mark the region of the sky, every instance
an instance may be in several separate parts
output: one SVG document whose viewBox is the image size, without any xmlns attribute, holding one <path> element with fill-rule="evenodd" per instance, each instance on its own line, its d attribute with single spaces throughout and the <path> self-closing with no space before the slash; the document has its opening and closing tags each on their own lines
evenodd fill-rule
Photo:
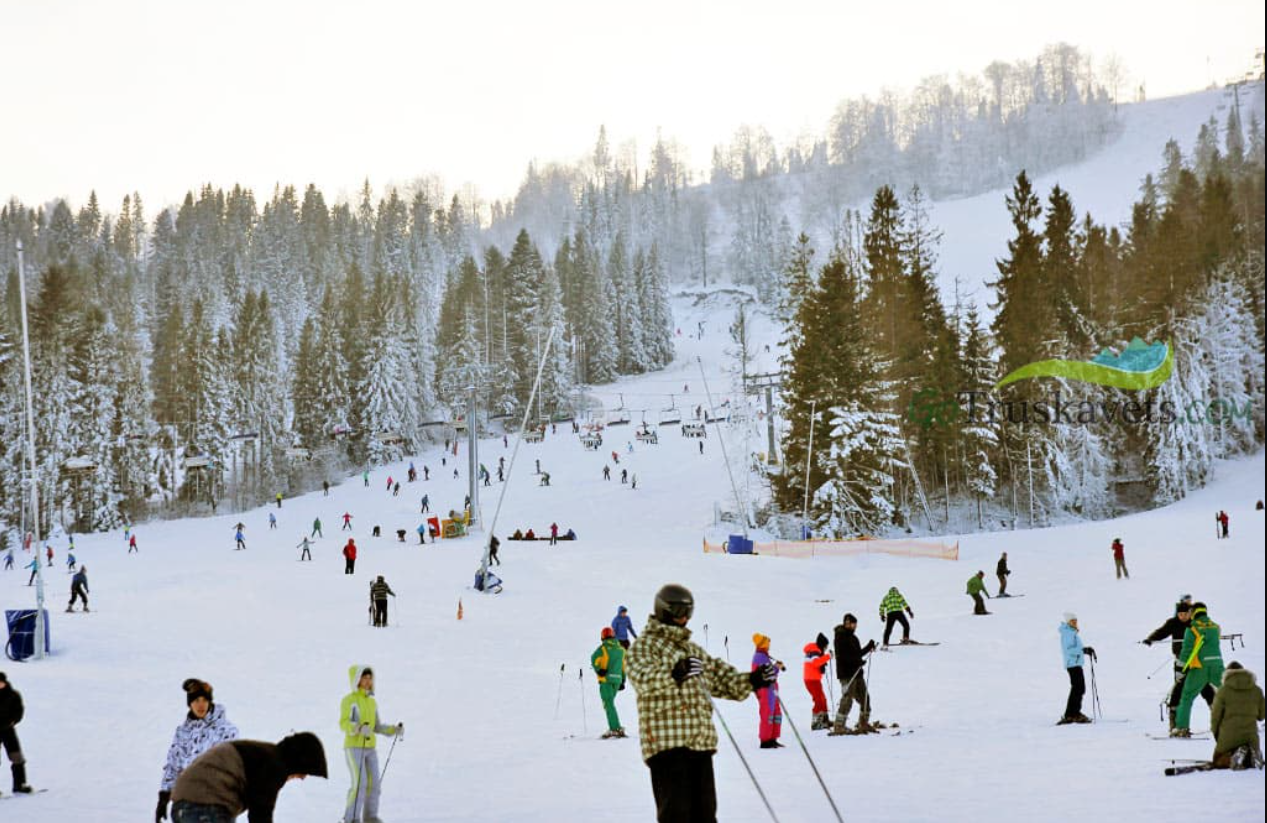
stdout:
<svg viewBox="0 0 1267 823">
<path fill-rule="evenodd" d="M 0 0 L 0 51 L 6 67 L 0 89 L 0 195 L 33 204 L 65 196 L 78 206 L 94 188 L 106 210 L 116 211 L 125 192 L 140 191 L 149 215 L 206 182 L 227 187 L 238 181 L 266 197 L 277 183 L 318 184 L 329 201 L 350 197 L 367 177 L 375 189 L 433 175 L 451 192 L 470 185 L 484 201 L 512 197 L 529 162 L 572 161 L 590 151 L 603 124 L 614 148 L 632 144 L 642 164 L 658 132 L 680 143 L 692 169 L 707 169 L 713 145 L 726 141 L 740 124 L 764 125 L 782 146 L 801 133 L 822 133 L 836 103 L 847 97 L 910 88 L 926 75 L 976 73 L 993 60 L 1033 59 L 1047 43 L 1069 42 L 1104 60 L 1115 54 L 1151 98 L 1189 91 L 1245 74 L 1262 48 L 1265 9 L 1261 0 L 1114 2 L 1071 0 L 1041 5 L 1013 0 L 823 2 L 539 0 L 535 2 L 425 2 L 274 0 L 199 2 L 160 0 Z"/>
</svg>

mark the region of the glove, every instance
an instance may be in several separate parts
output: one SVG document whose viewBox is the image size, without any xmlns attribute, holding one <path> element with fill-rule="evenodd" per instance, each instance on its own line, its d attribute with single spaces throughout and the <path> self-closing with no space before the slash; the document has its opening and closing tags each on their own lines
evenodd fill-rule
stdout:
<svg viewBox="0 0 1267 823">
<path fill-rule="evenodd" d="M 398 722 L 395 727 L 395 736 L 403 736 L 404 732 L 404 726 L 403 722 Z"/>
<path fill-rule="evenodd" d="M 1097 656 L 1095 650 L 1091 647 L 1084 647 L 1083 650 L 1085 655 L 1093 660 L 1097 660 Z"/>
<path fill-rule="evenodd" d="M 373 727 L 368 724 L 363 723 L 357 727 L 356 732 L 359 736 L 368 737 L 373 735 Z"/>
<path fill-rule="evenodd" d="M 777 675 L 776 667 L 771 663 L 767 663 L 749 673 L 749 681 L 754 691 L 767 687 L 775 682 Z"/>
<path fill-rule="evenodd" d="M 679 660 L 674 666 L 671 672 L 673 679 L 679 684 L 690 678 L 700 676 L 703 672 L 704 666 L 703 661 L 698 658 L 692 657 L 687 657 Z"/>
<path fill-rule="evenodd" d="M 914 615 L 913 610 L 908 607 L 907 612 L 910 618 L 914 619 Z"/>
<path fill-rule="evenodd" d="M 862 654 L 868 654 L 874 651 L 876 647 L 876 644 L 874 640 L 871 640 L 862 650 Z"/>
<path fill-rule="evenodd" d="M 606 677 L 607 673 L 607 668 L 599 668 L 595 670 L 599 677 Z"/>
<path fill-rule="evenodd" d="M 1145 639 L 1147 640 L 1142 641 L 1146 646 L 1150 646 L 1150 648 L 1154 641 L 1150 639 Z"/>
<path fill-rule="evenodd" d="M 158 801 L 155 812 L 155 823 L 159 823 L 167 818 L 167 811 L 171 793 L 168 791 L 160 791 L 158 795 Z"/>
</svg>

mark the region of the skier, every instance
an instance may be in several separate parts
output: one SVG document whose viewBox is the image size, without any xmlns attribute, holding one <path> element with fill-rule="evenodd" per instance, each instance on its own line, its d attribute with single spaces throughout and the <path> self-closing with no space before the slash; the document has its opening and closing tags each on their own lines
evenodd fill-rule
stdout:
<svg viewBox="0 0 1267 823">
<path fill-rule="evenodd" d="M 622 469 L 621 474 L 621 484 L 627 484 L 628 476 L 628 469 Z"/>
<path fill-rule="evenodd" d="M 836 676 L 841 685 L 841 695 L 830 736 L 865 733 L 872 731 L 874 727 L 869 723 L 871 707 L 864 671 L 866 663 L 865 658 L 876 649 L 875 640 L 870 640 L 864 648 L 856 636 L 857 618 L 851 613 L 846 613 L 834 630 L 834 649 L 836 660 Z M 847 718 L 854 702 L 859 704 L 860 713 L 857 725 L 852 732 L 847 729 Z"/>
<path fill-rule="evenodd" d="M 24 707 L 21 694 L 12 687 L 4 673 L 0 671 L 0 742 L 10 761 L 13 780 L 13 790 L 15 794 L 32 793 L 33 789 L 26 783 L 26 762 L 15 727 L 24 718 Z"/>
<path fill-rule="evenodd" d="M 756 672 L 773 665 L 776 671 L 771 682 L 764 686 L 755 690 L 759 712 L 759 736 L 761 748 L 780 748 L 784 746 L 777 741 L 781 731 L 782 718 L 778 693 L 777 672 L 787 669 L 782 662 L 772 658 L 769 653 L 771 638 L 756 632 L 752 637 L 755 649 L 750 670 Z"/>
<path fill-rule="evenodd" d="M 429 466 L 424 464 L 423 470 L 424 474 L 424 481 L 429 481 Z"/>
<path fill-rule="evenodd" d="M 344 748 L 352 782 L 347 798 L 343 819 L 344 823 L 355 823 L 360 820 L 377 821 L 380 787 L 375 735 L 379 734 L 394 737 L 403 733 L 403 723 L 389 725 L 379 722 L 377 704 L 374 695 L 374 673 L 370 666 L 353 666 L 348 670 L 352 691 L 342 699 L 340 710 L 340 727 L 345 733 Z"/>
<path fill-rule="evenodd" d="M 373 610 L 373 626 L 378 627 L 386 627 L 388 623 L 388 606 L 387 599 L 388 595 L 395 597 L 395 593 L 386 582 L 383 575 L 378 575 L 376 580 L 370 584 L 370 594 Z"/>
<path fill-rule="evenodd" d="M 395 482 L 392 488 L 392 493 L 394 497 L 399 495 L 400 487 L 400 482 Z"/>
<path fill-rule="evenodd" d="M 986 598 L 991 597 L 985 589 L 984 580 L 984 571 L 979 571 L 967 582 L 967 594 L 972 597 L 974 604 L 974 615 L 982 615 L 991 614 L 986 609 L 981 596 L 984 594 Z"/>
<path fill-rule="evenodd" d="M 1257 724 L 1264 720 L 1264 695 L 1253 674 L 1236 661 L 1232 661 L 1227 666 L 1211 712 L 1211 729 L 1216 741 L 1212 762 L 1215 768 L 1263 768 L 1263 758 L 1260 746 Z"/>
<path fill-rule="evenodd" d="M 1221 539 L 1226 539 L 1229 535 L 1229 517 L 1225 511 L 1221 510 L 1220 511 L 1217 518 L 1221 528 Z"/>
<path fill-rule="evenodd" d="M 458 468 L 455 467 L 453 471 L 453 477 L 454 481 L 459 479 L 459 472 Z"/>
<path fill-rule="evenodd" d="M 277 528 L 277 521 L 275 516 L 271 511 L 269 514 L 269 527 L 271 531 Z"/>
<path fill-rule="evenodd" d="M 137 538 L 135 533 L 132 533 L 129 538 L 128 545 L 128 553 L 140 553 L 137 545 Z"/>
<path fill-rule="evenodd" d="M 239 524 L 239 525 L 235 532 L 235 550 L 245 550 L 246 548 L 244 537 L 243 527 Z"/>
<path fill-rule="evenodd" d="M 391 491 L 393 486 L 393 478 L 389 475 L 386 482 L 386 491 Z"/>
<path fill-rule="evenodd" d="M 626 737 L 625 729 L 621 725 L 614 701 L 618 692 L 624 689 L 624 661 L 625 649 L 615 639 L 614 631 L 609 627 L 604 627 L 600 633 L 600 646 L 591 654 L 591 665 L 598 678 L 601 702 L 604 708 L 609 729 L 602 735 L 602 739 L 621 738 Z"/>
<path fill-rule="evenodd" d="M 83 612 L 89 612 L 88 601 L 88 595 L 89 589 L 85 565 L 81 567 L 72 578 L 71 595 L 66 612 L 73 612 L 75 603 L 77 599 L 82 600 L 83 606 Z"/>
<path fill-rule="evenodd" d="M 504 469 L 500 464 L 497 470 L 499 482 L 504 482 Z"/>
<path fill-rule="evenodd" d="M 637 477 L 636 473 L 631 475 L 631 490 L 636 490 L 637 486 Z"/>
<path fill-rule="evenodd" d="M 690 640 L 691 631 L 686 627 L 693 613 L 694 601 L 690 591 L 681 585 L 669 584 L 661 588 L 655 597 L 655 609 L 637 643 L 630 649 L 625 670 L 636 691 L 642 757 L 650 770 L 658 821 L 714 821 L 717 815 L 712 759 L 719 741 L 712 719 L 713 696 L 740 701 L 773 682 L 776 673 L 772 664 L 746 674 L 709 654 Z"/>
<path fill-rule="evenodd" d="M 501 565 L 498 556 L 498 551 L 500 544 L 500 540 L 494 535 L 490 537 L 489 548 L 489 565 Z"/>
<path fill-rule="evenodd" d="M 822 679 L 831 660 L 831 656 L 825 652 L 830 642 L 825 635 L 819 633 L 815 641 L 807 644 L 804 648 L 803 679 L 805 686 L 813 700 L 811 730 L 829 729 L 831 724 L 827 700 L 822 687 Z"/>
<path fill-rule="evenodd" d="M 1149 646 L 1164 639 L 1169 638 L 1171 642 L 1171 651 L 1174 658 L 1174 683 L 1167 700 L 1169 729 L 1173 731 L 1186 676 L 1180 656 L 1187 627 L 1191 619 L 1192 599 L 1190 594 L 1183 594 L 1176 604 L 1174 616 L 1169 619 L 1145 638 L 1142 642 Z M 1208 683 L 1201 689 L 1201 695 L 1208 704 L 1212 705 L 1215 695 L 1215 688 L 1213 684 Z"/>
<path fill-rule="evenodd" d="M 619 465 L 619 457 L 618 452 L 612 450 L 611 454 L 612 458 L 612 462 Z"/>
<path fill-rule="evenodd" d="M 1081 710 L 1083 697 L 1086 689 L 1083 668 L 1084 656 L 1096 660 L 1094 648 L 1084 646 L 1080 637 L 1076 614 L 1067 611 L 1059 628 L 1064 665 L 1067 671 L 1070 682 L 1070 689 L 1064 714 L 1057 725 L 1082 724 L 1093 722 Z"/>
<path fill-rule="evenodd" d="M 68 569 L 68 574 L 74 571 L 76 567 L 76 560 L 75 556 L 72 551 L 68 551 L 67 563 Z"/>
<path fill-rule="evenodd" d="M 40 561 L 38 552 L 35 552 L 32 561 L 23 567 L 31 569 L 31 574 L 29 578 L 27 586 L 32 586 L 38 573 L 40 566 Z"/>
<path fill-rule="evenodd" d="M 627 441 L 627 453 L 631 454 L 634 452 L 634 448 L 632 442 L 633 441 Z"/>
<path fill-rule="evenodd" d="M 309 776 L 328 777 L 327 765 L 323 747 L 318 737 L 309 731 L 288 736 L 275 744 L 251 740 L 232 740 L 215 745 L 189 765 L 178 778 L 171 792 L 173 823 L 192 823 L 196 821 L 229 821 L 236 811 L 246 812 L 252 820 L 271 821 L 278 793 L 290 779 Z"/>
<path fill-rule="evenodd" d="M 419 524 L 419 525 L 416 529 L 419 539 L 419 545 L 425 545 L 425 537 L 427 528 L 427 524 L 424 522 Z"/>
<path fill-rule="evenodd" d="M 368 470 L 364 470 L 362 475 L 364 488 L 369 486 L 369 474 Z"/>
<path fill-rule="evenodd" d="M 296 547 L 301 549 L 300 561 L 306 560 L 311 561 L 312 559 L 310 551 L 311 541 L 306 535 Z"/>
<path fill-rule="evenodd" d="M 1124 546 L 1120 538 L 1115 538 L 1112 543 L 1111 548 L 1114 558 L 1117 579 L 1121 579 L 1124 575 L 1129 580 L 1129 573 L 1126 566 L 1124 556 Z"/>
<path fill-rule="evenodd" d="M 310 537 L 323 537 L 322 528 L 322 524 L 320 518 L 314 518 L 312 530 Z"/>
<path fill-rule="evenodd" d="M 430 511 L 429 502 L 429 495 L 424 494 L 420 501 L 420 513 L 427 513 Z"/>
<path fill-rule="evenodd" d="M 357 554 L 357 548 L 352 537 L 349 539 L 342 552 L 345 559 L 345 574 L 354 574 L 354 570 Z"/>
<path fill-rule="evenodd" d="M 1204 603 L 1194 603 L 1190 612 L 1191 620 L 1185 634 L 1180 656 L 1183 665 L 1184 683 L 1176 713 L 1175 727 L 1170 734 L 1175 737 L 1190 737 L 1190 720 L 1192 704 L 1205 685 L 1221 684 L 1224 670 L 1220 644 L 1220 627 L 1210 619 Z"/>
<path fill-rule="evenodd" d="M 51 544 L 46 544 L 46 550 L 47 564 L 46 562 L 47 567 L 51 569 L 55 563 L 53 563 L 54 557 L 54 551 Z"/>
<path fill-rule="evenodd" d="M 340 530 L 351 530 L 351 524 L 352 516 L 347 512 L 342 516 L 343 524 Z"/>
<path fill-rule="evenodd" d="M 879 606 L 879 614 L 881 622 L 885 624 L 883 639 L 883 645 L 888 647 L 894 624 L 901 623 L 903 630 L 902 643 L 908 643 L 910 639 L 910 626 L 903 609 L 913 620 L 913 611 L 907 602 L 896 587 L 891 587 Z"/>
<path fill-rule="evenodd" d="M 216 744 L 237 739 L 239 731 L 227 718 L 224 706 L 214 703 L 212 685 L 198 679 L 190 678 L 183 682 L 182 687 L 185 692 L 188 711 L 186 719 L 176 728 L 162 773 L 155 818 L 156 823 L 166 818 L 173 787 L 180 774 L 200 755 Z"/>
<path fill-rule="evenodd" d="M 699 454 L 702 455 L 704 454 L 704 443 L 702 439 L 698 443 Z"/>
<path fill-rule="evenodd" d="M 546 487 L 550 486 L 550 474 L 547 472 L 542 472 L 541 475 L 540 485 Z"/>
<path fill-rule="evenodd" d="M 996 573 L 999 583 L 999 588 L 996 596 L 1001 598 L 1011 596 L 1006 594 L 1007 579 L 1010 574 L 1010 570 L 1007 563 L 1007 553 L 1003 551 L 996 567 Z"/>
<path fill-rule="evenodd" d="M 636 639 L 637 635 L 634 629 L 626 606 L 620 604 L 617 614 L 611 622 L 610 627 L 614 630 L 614 635 L 617 641 L 624 649 L 630 649 L 630 636 Z"/>
<path fill-rule="evenodd" d="M 10 547 L 7 552 L 5 560 L 5 565 L 4 567 L 6 571 L 14 569 L 15 560 L 12 547 Z"/>
<path fill-rule="evenodd" d="M 329 489 L 330 489 L 330 485 L 328 480 L 323 480 L 323 496 L 328 497 Z"/>
<path fill-rule="evenodd" d="M 610 466 L 604 465 L 602 472 L 604 481 L 609 481 L 611 473 L 610 470 Z"/>
<path fill-rule="evenodd" d="M 550 526 L 550 538 L 549 545 L 556 545 L 558 541 L 558 527 L 556 522 L 552 522 Z"/>
</svg>

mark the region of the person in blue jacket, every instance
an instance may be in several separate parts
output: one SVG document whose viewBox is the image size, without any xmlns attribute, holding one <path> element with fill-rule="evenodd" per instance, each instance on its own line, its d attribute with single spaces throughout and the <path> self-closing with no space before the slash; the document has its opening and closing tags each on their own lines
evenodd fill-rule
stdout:
<svg viewBox="0 0 1267 823">
<path fill-rule="evenodd" d="M 631 644 L 629 638 L 631 635 L 635 640 L 637 636 L 634 629 L 626 607 L 622 605 L 618 607 L 617 614 L 611 623 L 611 627 L 614 631 L 617 640 L 623 648 L 629 649 Z"/>
<path fill-rule="evenodd" d="M 1086 689 L 1083 668 L 1084 656 L 1096 660 L 1095 650 L 1088 646 L 1084 646 L 1079 635 L 1078 620 L 1074 613 L 1066 612 L 1063 616 L 1063 621 L 1059 628 L 1063 659 L 1070 681 L 1070 690 L 1064 715 L 1057 725 L 1093 722 L 1081 710 L 1083 697 Z"/>
</svg>

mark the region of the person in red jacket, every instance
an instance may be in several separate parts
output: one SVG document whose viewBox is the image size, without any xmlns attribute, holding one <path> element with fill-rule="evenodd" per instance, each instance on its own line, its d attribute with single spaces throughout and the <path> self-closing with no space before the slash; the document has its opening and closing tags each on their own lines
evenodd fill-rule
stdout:
<svg viewBox="0 0 1267 823">
<path fill-rule="evenodd" d="M 345 558 L 345 574 L 353 574 L 357 555 L 357 548 L 353 539 L 350 537 L 343 550 L 343 555 Z"/>
<path fill-rule="evenodd" d="M 344 512 L 346 513 L 342 516 L 343 524 L 341 530 L 351 530 L 350 524 L 352 517 L 350 513 Z"/>
<path fill-rule="evenodd" d="M 804 646 L 805 660 L 803 666 L 803 680 L 813 702 L 811 728 L 814 730 L 827 729 L 832 726 L 826 697 L 823 690 L 822 679 L 832 657 L 826 651 L 830 641 L 821 632 L 815 641 Z"/>
<path fill-rule="evenodd" d="M 1129 580 L 1129 573 L 1126 566 L 1124 558 L 1124 545 L 1120 538 L 1115 538 L 1111 546 L 1114 558 L 1117 579 L 1121 579 L 1124 575 Z"/>
</svg>

